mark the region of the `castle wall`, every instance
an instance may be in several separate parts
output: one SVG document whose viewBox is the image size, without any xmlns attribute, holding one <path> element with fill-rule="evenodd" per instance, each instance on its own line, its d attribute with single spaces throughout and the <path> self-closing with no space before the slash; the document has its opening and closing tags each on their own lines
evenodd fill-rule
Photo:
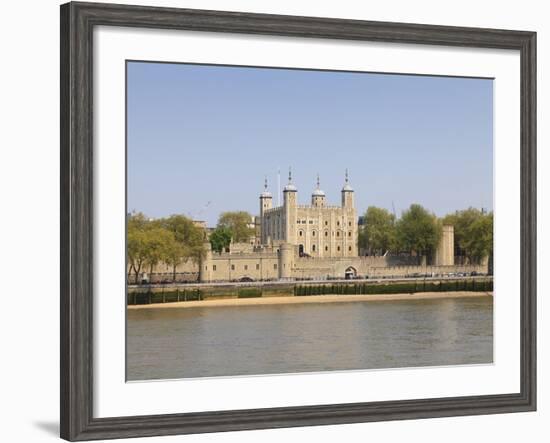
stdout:
<svg viewBox="0 0 550 443">
<path fill-rule="evenodd" d="M 363 277 L 371 274 L 371 269 L 381 267 L 410 266 L 415 266 L 419 264 L 418 257 L 402 256 L 388 256 L 384 257 L 378 256 L 359 256 L 357 257 L 325 258 L 312 258 L 300 257 L 295 259 L 293 274 L 293 278 L 298 279 L 317 278 L 315 279 L 332 278 L 345 278 L 347 270 L 351 268 L 352 274 Z"/>
<path fill-rule="evenodd" d="M 286 279 L 291 280 L 324 279 L 342 279 L 346 277 L 346 271 L 351 271 L 352 276 L 374 278 L 409 277 L 430 275 L 437 276 L 455 273 L 470 273 L 487 274 L 489 270 L 487 259 L 481 264 L 432 266 L 419 263 L 419 257 L 403 256 L 385 256 L 320 258 L 300 257 L 296 254 L 297 249 L 294 245 L 282 244 L 279 249 L 270 248 L 265 252 L 243 253 L 212 253 L 210 250 L 200 267 L 191 261 L 177 267 L 176 282 L 211 282 L 238 281 L 244 279 L 260 281 Z M 171 282 L 173 277 L 172 268 L 162 264 L 155 267 L 152 274 L 146 268 L 151 283 Z M 129 281 L 133 284 L 133 273 Z"/>
<path fill-rule="evenodd" d="M 271 253 L 223 254 L 212 253 L 201 265 L 200 282 L 235 281 L 245 278 L 256 281 L 265 280 L 275 280 L 279 278 L 279 260 L 277 252 Z"/>
</svg>

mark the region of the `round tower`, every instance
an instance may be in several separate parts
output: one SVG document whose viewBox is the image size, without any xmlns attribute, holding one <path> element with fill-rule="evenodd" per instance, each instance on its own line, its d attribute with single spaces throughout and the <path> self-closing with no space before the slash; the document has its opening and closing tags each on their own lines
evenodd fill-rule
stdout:
<svg viewBox="0 0 550 443">
<path fill-rule="evenodd" d="M 210 282 L 212 279 L 212 269 L 213 271 L 212 262 L 212 252 L 211 243 L 208 241 L 204 243 L 205 254 L 201 261 L 199 269 L 199 278 L 200 282 Z"/>
<path fill-rule="evenodd" d="M 285 242 L 284 244 L 281 244 L 278 255 L 278 259 L 279 263 L 278 265 L 279 271 L 279 279 L 290 279 L 292 276 L 292 268 L 294 253 L 294 246 Z"/>
</svg>

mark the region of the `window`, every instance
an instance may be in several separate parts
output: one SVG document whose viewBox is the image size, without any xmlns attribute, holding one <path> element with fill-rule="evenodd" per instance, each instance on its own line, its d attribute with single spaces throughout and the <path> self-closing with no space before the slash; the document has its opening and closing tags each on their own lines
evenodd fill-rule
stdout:
<svg viewBox="0 0 550 443">
<path fill-rule="evenodd" d="M 313 224 L 313 220 L 309 220 L 309 224 Z"/>
<path fill-rule="evenodd" d="M 328 251 L 328 246 L 325 246 L 325 251 Z"/>
<path fill-rule="evenodd" d="M 235 270 L 235 265 L 232 264 L 231 266 L 231 270 Z"/>
<path fill-rule="evenodd" d="M 328 235 L 328 231 L 325 231 L 325 237 L 329 236 Z"/>
<path fill-rule="evenodd" d="M 275 271 L 277 268 L 277 264 L 274 264 L 273 267 Z"/>
<path fill-rule="evenodd" d="M 258 264 L 256 264 L 256 270 L 259 270 L 260 269 L 260 265 Z"/>
<path fill-rule="evenodd" d="M 314 231 L 312 231 L 312 236 L 315 237 L 316 236 L 316 232 Z"/>
<path fill-rule="evenodd" d="M 299 232 L 299 236 L 303 236 L 303 231 L 300 230 Z"/>
<path fill-rule="evenodd" d="M 205 267 L 205 271 L 208 269 L 206 265 Z"/>
<path fill-rule="evenodd" d="M 213 271 L 216 271 L 217 269 L 216 265 L 213 265 Z"/>
<path fill-rule="evenodd" d="M 340 231 L 337 231 L 337 237 L 341 236 L 340 235 Z"/>
<path fill-rule="evenodd" d="M 351 253 L 352 250 L 352 248 L 350 245 L 348 249 Z"/>
<path fill-rule="evenodd" d="M 351 220 L 348 224 L 348 226 L 352 227 L 350 226 L 352 226 Z"/>
<path fill-rule="evenodd" d="M 340 226 L 340 221 L 337 221 L 337 226 Z"/>
<path fill-rule="evenodd" d="M 315 252 L 316 250 L 316 245 L 312 245 L 312 252 Z"/>
<path fill-rule="evenodd" d="M 341 251 L 339 250 L 341 249 L 339 245 L 337 248 L 337 251 Z"/>
<path fill-rule="evenodd" d="M 325 221 L 325 226 L 328 226 L 328 221 Z"/>
<path fill-rule="evenodd" d="M 244 265 L 244 269 L 245 271 L 248 270 L 248 265 Z"/>
<path fill-rule="evenodd" d="M 348 233 L 348 237 L 351 237 L 352 236 L 352 232 L 350 230 Z"/>
</svg>

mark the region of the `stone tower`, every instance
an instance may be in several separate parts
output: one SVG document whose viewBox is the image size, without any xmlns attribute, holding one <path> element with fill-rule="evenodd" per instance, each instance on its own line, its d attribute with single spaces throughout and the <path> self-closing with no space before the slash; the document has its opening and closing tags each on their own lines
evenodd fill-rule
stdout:
<svg viewBox="0 0 550 443">
<path fill-rule="evenodd" d="M 343 242 L 342 251 L 344 256 L 358 256 L 358 240 L 357 217 L 354 202 L 354 191 L 349 182 L 348 170 L 346 168 L 345 175 L 345 182 L 341 192 L 341 197 L 343 216 L 343 226 L 347 231 L 343 231 Z"/>
<path fill-rule="evenodd" d="M 283 191 L 284 222 L 285 230 L 285 239 L 287 243 L 294 244 L 296 240 L 296 221 L 297 199 L 297 188 L 292 182 L 291 170 L 289 168 L 289 180 Z"/>
<path fill-rule="evenodd" d="M 268 191 L 267 176 L 264 183 L 264 191 L 260 195 L 260 226 L 265 215 L 265 211 L 272 208 L 272 194 Z M 262 244 L 268 243 L 266 234 L 263 229 L 260 229 L 260 240 Z"/>
<path fill-rule="evenodd" d="M 313 191 L 312 196 L 311 203 L 312 207 L 317 208 L 322 208 L 326 206 L 326 198 L 325 194 L 320 188 L 320 182 L 319 175 L 317 175 L 317 180 L 316 189 Z"/>
<path fill-rule="evenodd" d="M 345 183 L 343 188 L 342 189 L 342 207 L 345 208 L 354 208 L 354 192 L 352 188 L 349 183 L 349 180 L 348 171 L 346 168 L 345 179 Z"/>
<path fill-rule="evenodd" d="M 454 226 L 450 225 L 443 225 L 442 231 L 442 235 L 435 254 L 434 264 L 437 266 L 450 266 L 454 265 Z"/>
<path fill-rule="evenodd" d="M 278 254 L 278 258 L 279 264 L 278 263 L 279 273 L 279 279 L 291 279 L 292 275 L 293 258 L 295 253 L 295 249 L 293 245 L 285 243 L 280 246 Z"/>
<path fill-rule="evenodd" d="M 208 282 L 212 280 L 212 269 L 213 271 L 212 262 L 212 251 L 211 244 L 208 240 L 204 244 L 205 252 L 204 256 L 201 261 L 199 269 L 199 278 L 200 282 Z"/>
</svg>

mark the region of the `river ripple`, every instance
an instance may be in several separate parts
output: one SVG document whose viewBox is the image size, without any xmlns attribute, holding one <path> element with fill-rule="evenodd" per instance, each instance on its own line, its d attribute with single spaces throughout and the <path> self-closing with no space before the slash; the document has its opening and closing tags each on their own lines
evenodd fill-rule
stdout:
<svg viewBox="0 0 550 443">
<path fill-rule="evenodd" d="M 195 377 L 308 372 L 338 370 L 408 367 L 486 363 L 493 362 L 493 310 L 492 297 L 484 297 L 399 301 L 382 301 L 228 307 L 150 309 L 128 310 L 127 333 L 127 380 L 167 379 Z"/>
</svg>

